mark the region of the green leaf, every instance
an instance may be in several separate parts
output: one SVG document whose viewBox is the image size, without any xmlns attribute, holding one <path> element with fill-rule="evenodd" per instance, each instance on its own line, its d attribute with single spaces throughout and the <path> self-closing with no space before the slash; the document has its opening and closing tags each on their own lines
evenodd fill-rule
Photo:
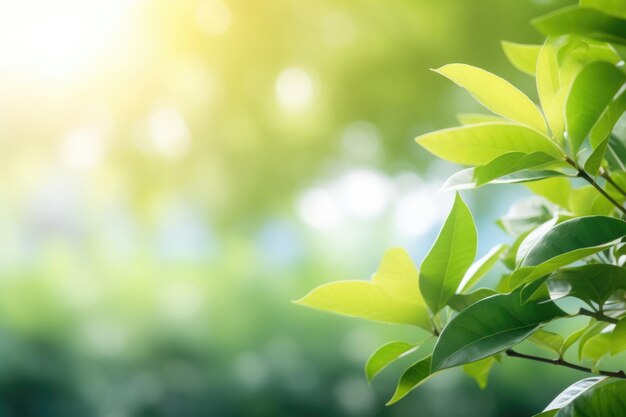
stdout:
<svg viewBox="0 0 626 417">
<path fill-rule="evenodd" d="M 386 405 L 392 405 L 407 395 L 411 391 L 426 382 L 433 375 L 430 371 L 431 367 L 431 355 L 414 364 L 405 371 L 401 377 L 392 398 L 388 401 Z"/>
<path fill-rule="evenodd" d="M 464 310 L 451 320 L 443 330 L 434 348 L 432 363 L 432 372 L 443 369 L 466 364 L 479 360 L 503 351 L 517 344 L 529 336 L 542 324 L 558 317 L 567 315 L 552 302 L 530 302 L 522 305 L 519 290 L 510 294 L 493 296 L 480 301 Z"/>
<path fill-rule="evenodd" d="M 512 152 L 520 152 L 524 153 L 543 152 L 559 159 L 564 157 L 563 152 L 548 138 L 535 130 L 517 124 L 505 123 L 483 123 L 485 124 L 472 125 L 441 130 L 423 135 L 416 138 L 417 143 L 441 159 L 461 164 L 474 165 L 484 165 L 501 155 Z"/>
<path fill-rule="evenodd" d="M 544 43 L 537 58 L 536 79 L 537 89 L 541 105 L 553 135 L 561 144 L 563 140 L 563 134 L 565 127 L 563 111 L 560 105 L 560 99 L 556 96 L 560 88 L 558 53 L 558 45 L 556 41 L 549 39 Z"/>
<path fill-rule="evenodd" d="M 599 377 L 594 377 L 588 378 L 578 381 L 571 385 L 554 398 L 544 410 L 545 413 L 553 410 L 558 410 L 566 406 L 583 393 L 605 379 L 606 377 L 601 376 Z"/>
<path fill-rule="evenodd" d="M 535 104 L 523 93 L 507 81 L 485 70 L 465 64 L 449 64 L 435 70 L 468 91 L 478 102 L 493 112 L 505 118 L 525 125 L 543 133 L 547 133 L 545 121 L 541 113 Z"/>
<path fill-rule="evenodd" d="M 465 294 L 456 294 L 449 300 L 448 305 L 454 310 L 459 312 L 481 300 L 488 297 L 498 294 L 498 292 L 488 288 L 481 288 L 473 292 Z"/>
<path fill-rule="evenodd" d="M 613 378 L 606 378 L 581 393 L 557 413 L 555 417 L 588 417 L 592 416 L 605 417 L 621 417 L 626 415 L 626 380 Z"/>
<path fill-rule="evenodd" d="M 498 245 L 490 250 L 487 254 L 472 264 L 465 274 L 459 286 L 459 292 L 465 292 L 472 288 L 485 274 L 493 268 L 499 259 L 503 252 L 507 249 L 507 245 Z"/>
<path fill-rule="evenodd" d="M 515 261 L 515 254 L 519 245 L 524 238 L 519 238 L 520 235 L 529 233 L 533 229 L 538 226 L 553 218 L 557 208 L 542 198 L 534 197 L 530 197 L 519 201 L 513 204 L 505 215 L 498 220 L 497 224 L 507 233 L 513 236 L 518 236 L 510 251 L 505 258 L 509 258 L 510 253 Z"/>
<path fill-rule="evenodd" d="M 615 355 L 625 350 L 626 350 L 626 318 L 622 318 L 616 325 L 611 334 L 611 355 Z"/>
<path fill-rule="evenodd" d="M 616 240 L 626 236 L 626 222 L 615 218 L 603 216 L 587 216 L 566 221 L 555 226 L 534 245 L 525 258 L 522 264 L 526 266 L 537 266 L 558 256 L 582 249 L 592 248 L 609 244 Z"/>
<path fill-rule="evenodd" d="M 363 281 L 340 281 L 320 286 L 295 303 L 313 308 L 368 320 L 400 324 L 412 324 L 423 328 L 428 331 L 432 330 L 429 313 L 419 289 L 418 272 L 407 253 L 403 249 L 396 248 L 386 251 L 378 271 L 373 277 L 371 282 Z"/>
<path fill-rule="evenodd" d="M 573 153 L 576 153 L 594 125 L 596 124 L 626 80 L 626 75 L 613 65 L 603 61 L 595 61 L 583 68 L 578 75 L 572 85 L 566 104 L 566 115 L 568 138 Z"/>
<path fill-rule="evenodd" d="M 565 339 L 560 351 L 560 356 L 562 356 L 568 351 L 570 347 L 580 339 L 585 332 L 586 331 L 586 327 L 578 330 L 572 333 L 568 336 Z"/>
<path fill-rule="evenodd" d="M 531 281 L 616 244 L 618 240 L 626 235 L 626 223 L 614 218 L 603 216 L 587 216 L 566 221 L 555 226 L 538 240 L 528 252 L 522 263 L 522 267 L 515 271 L 511 279 L 511 285 L 517 286 L 521 283 Z"/>
<path fill-rule="evenodd" d="M 375 378 L 374 377 L 395 360 L 415 350 L 420 345 L 410 344 L 405 342 L 397 341 L 395 342 L 391 342 L 384 345 L 377 349 L 368 359 L 365 366 L 365 372 L 369 383 Z"/>
<path fill-rule="evenodd" d="M 509 61 L 519 70 L 529 75 L 534 76 L 536 71 L 538 56 L 541 49 L 542 45 L 532 45 L 515 43 L 504 41 L 502 43 L 502 47 Z"/>
<path fill-rule="evenodd" d="M 475 225 L 471 213 L 459 195 L 457 194 L 452 209 L 441 230 L 437 239 L 422 263 L 422 274 L 420 280 L 420 289 L 426 301 L 432 312 L 436 313 L 444 307 L 451 297 L 455 294 L 464 275 L 472 263 L 476 253 L 477 238 Z"/>
<path fill-rule="evenodd" d="M 594 372 L 597 372 L 597 368 L 601 359 L 609 353 L 611 349 L 611 334 L 604 332 L 590 338 L 582 350 L 582 359 L 589 359 L 593 362 L 591 367 Z"/>
<path fill-rule="evenodd" d="M 594 337 L 604 331 L 609 325 L 609 323 L 599 322 L 592 318 L 587 326 L 584 331 L 579 340 L 578 347 L 578 359 L 582 361 L 585 350 L 587 343 Z"/>
<path fill-rule="evenodd" d="M 604 12 L 610 15 L 619 17 L 626 18 L 626 0 L 581 0 L 580 3 L 581 7 L 593 8 Z"/>
<path fill-rule="evenodd" d="M 541 152 L 535 152 L 527 154 L 520 152 L 512 152 L 501 155 L 483 166 L 477 166 L 474 171 L 474 177 L 478 186 L 488 183 L 498 178 L 521 171 L 533 168 L 545 167 L 549 165 L 557 167 L 566 163 L 556 159 L 551 155 Z M 563 175 L 559 173 L 554 173 L 557 175 Z"/>
<path fill-rule="evenodd" d="M 600 40 L 621 43 L 626 43 L 626 20 L 611 16 L 594 9 L 573 6 L 561 9 L 533 20 L 532 23 L 540 32 L 547 36 L 558 36 L 570 34 L 577 34 Z"/>
<path fill-rule="evenodd" d="M 547 170 L 523 170 L 506 175 L 489 181 L 489 184 L 507 184 L 526 183 L 543 180 L 547 178 L 560 177 L 564 176 L 563 172 Z M 449 177 L 441 188 L 441 191 L 455 191 L 476 188 L 486 184 L 478 184 L 475 174 L 476 168 L 467 168 L 456 173 Z"/>
<path fill-rule="evenodd" d="M 468 364 L 464 365 L 463 370 L 467 374 L 475 380 L 481 389 L 486 388 L 489 375 L 491 369 L 497 360 L 493 355 L 484 359 Z"/>
<path fill-rule="evenodd" d="M 592 176 L 596 176 L 599 170 L 604 159 L 604 156 L 608 147 L 609 141 L 610 139 L 608 135 L 601 143 L 596 146 L 590 156 L 586 160 L 584 164 L 584 170 Z"/>
<path fill-rule="evenodd" d="M 569 196 L 569 207 L 571 212 L 576 216 L 609 215 L 615 210 L 615 206 L 607 199 L 602 195 L 591 185 L 587 185 L 579 188 L 572 189 Z"/>
<path fill-rule="evenodd" d="M 542 329 L 538 329 L 527 339 L 540 347 L 548 350 L 560 355 L 561 349 L 564 343 L 564 340 L 562 336 L 556 333 L 546 331 Z"/>
<path fill-rule="evenodd" d="M 563 208 L 569 208 L 569 201 L 571 190 L 571 186 L 569 180 L 565 178 L 552 178 L 524 185 L 534 193 L 545 198 L 551 202 Z"/>
<path fill-rule="evenodd" d="M 626 269 L 615 265 L 607 264 L 590 264 L 578 267 L 561 269 L 553 273 L 548 280 L 548 286 L 551 295 L 555 298 L 561 298 L 567 296 L 575 297 L 591 305 L 595 303 L 602 306 L 617 290 L 626 290 Z"/>
</svg>

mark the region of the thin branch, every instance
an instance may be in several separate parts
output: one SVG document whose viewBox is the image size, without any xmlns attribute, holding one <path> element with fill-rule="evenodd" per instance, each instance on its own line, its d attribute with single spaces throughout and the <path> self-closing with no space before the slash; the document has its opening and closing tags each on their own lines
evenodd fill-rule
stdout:
<svg viewBox="0 0 626 417">
<path fill-rule="evenodd" d="M 525 354 L 509 349 L 505 351 L 507 356 L 520 358 L 553 365 L 566 367 L 580 371 L 590 373 L 603 375 L 605 376 L 626 379 L 626 375 L 623 370 L 617 371 L 618 372 L 599 370 L 595 372 L 590 368 L 588 368 L 572 363 L 568 362 L 561 358 L 554 360 L 537 356 Z"/>
<path fill-rule="evenodd" d="M 578 170 L 578 176 L 585 180 L 591 185 L 610 202 L 617 208 L 622 212 L 622 214 L 626 215 L 626 209 L 605 191 L 587 172 L 580 168 L 578 166 L 573 160 L 566 156 L 566 162 Z"/>
<path fill-rule="evenodd" d="M 625 197 L 626 197 L 626 191 L 625 191 L 615 182 L 607 171 L 602 168 L 600 168 L 600 176 L 602 177 L 610 184 L 619 192 Z"/>
<path fill-rule="evenodd" d="M 581 315 L 591 317 L 596 319 L 596 320 L 614 324 L 617 324 L 619 320 L 612 317 L 606 315 L 600 312 L 596 312 L 588 310 L 581 308 L 578 313 L 578 315 Z"/>
</svg>

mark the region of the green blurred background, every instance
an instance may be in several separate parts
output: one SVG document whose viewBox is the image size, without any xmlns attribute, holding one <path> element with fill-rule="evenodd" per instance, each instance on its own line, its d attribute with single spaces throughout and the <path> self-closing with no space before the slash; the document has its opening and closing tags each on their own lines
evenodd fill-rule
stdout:
<svg viewBox="0 0 626 417">
<path fill-rule="evenodd" d="M 508 360 L 494 371 L 490 385 L 484 392 L 459 371 L 445 373 L 395 406 L 384 406 L 405 363 L 392 367 L 369 388 L 361 370 L 366 357 L 381 343 L 398 338 L 412 342 L 425 337 L 419 330 L 368 323 L 318 313 L 289 304 L 315 286 L 336 279 L 369 278 L 386 248 L 400 244 L 418 261 L 424 256 L 453 198 L 436 190 L 455 167 L 433 160 L 412 141 L 417 134 L 453 124 L 455 112 L 480 110 L 468 95 L 428 70 L 450 62 L 468 62 L 505 76 L 533 95 L 533 81 L 506 64 L 499 41 L 541 42 L 528 20 L 572 1 L 432 0 L 345 1 L 245 0 L 0 0 L 0 225 L 0 415 L 125 417 L 162 416 L 311 416 L 530 416 L 579 374 Z M 480 255 L 507 237 L 492 224 L 524 190 L 490 188 L 466 194 L 480 228 Z"/>
</svg>

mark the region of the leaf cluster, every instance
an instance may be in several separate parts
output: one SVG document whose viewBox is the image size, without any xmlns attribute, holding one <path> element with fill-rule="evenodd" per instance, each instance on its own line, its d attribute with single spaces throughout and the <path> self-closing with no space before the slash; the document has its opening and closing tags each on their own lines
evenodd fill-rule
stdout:
<svg viewBox="0 0 626 417">
<path fill-rule="evenodd" d="M 507 81 L 485 70 L 463 64 L 449 64 L 435 71 L 467 91 L 492 114 L 460 115 L 462 125 L 425 134 L 415 139 L 419 145 L 443 160 L 468 166 L 447 180 L 445 190 L 471 189 L 488 184 L 524 183 L 536 196 L 516 203 L 497 224 L 511 236 L 510 244 L 494 247 L 483 257 L 476 260 L 477 233 L 472 214 L 458 193 L 439 235 L 418 270 L 404 249 L 388 249 L 371 281 L 339 281 L 317 288 L 297 302 L 305 306 L 370 320 L 418 326 L 429 334 L 422 342 L 393 341 L 375 351 L 365 366 L 369 381 L 396 359 L 409 355 L 417 356 L 415 362 L 401 375 L 390 405 L 446 369 L 461 367 L 484 388 L 491 368 L 508 356 L 576 369 L 599 375 L 576 382 L 547 406 L 540 416 L 583 416 L 626 415 L 626 382 L 623 370 L 601 370 L 602 359 L 626 350 L 626 208 L 626 137 L 622 134 L 626 123 L 626 72 L 624 62 L 626 47 L 626 0 L 581 0 L 579 5 L 561 9 L 533 21 L 534 26 L 547 37 L 542 46 L 503 42 L 504 52 L 514 66 L 535 79 L 540 105 Z M 549 331 L 544 326 L 556 320 L 567 320 L 584 315 L 586 324 L 567 336 Z M 546 350 L 549 357 L 528 355 L 515 347 L 526 340 Z M 504 272 L 496 286 L 477 288 L 483 277 L 494 268 Z M 419 349 L 424 340 L 436 338 L 433 349 Z M 576 361 L 565 359 L 575 345 Z M 564 298 L 573 300 L 566 304 L 569 311 L 558 301 Z"/>
</svg>

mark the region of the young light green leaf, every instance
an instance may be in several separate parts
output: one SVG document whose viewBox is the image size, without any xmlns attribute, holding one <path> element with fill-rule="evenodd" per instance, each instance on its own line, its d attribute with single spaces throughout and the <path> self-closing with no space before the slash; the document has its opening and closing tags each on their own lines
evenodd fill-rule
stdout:
<svg viewBox="0 0 626 417">
<path fill-rule="evenodd" d="M 592 318 L 581 336 L 578 342 L 578 359 L 582 361 L 585 350 L 587 343 L 592 340 L 592 338 L 601 333 L 609 326 L 609 323 L 603 322 L 599 322 Z"/>
<path fill-rule="evenodd" d="M 606 378 L 585 390 L 577 396 L 557 413 L 555 417 L 587 417 L 591 416 L 614 417 L 622 416 L 626 415 L 626 380 L 614 378 Z"/>
<path fill-rule="evenodd" d="M 476 253 L 477 238 L 475 225 L 471 213 L 459 195 L 457 194 L 452 209 L 441 230 L 434 244 L 425 258 L 421 266 L 422 272 L 420 280 L 420 289 L 428 305 L 433 313 L 440 311 L 455 293 L 464 275 L 472 263 Z"/>
<path fill-rule="evenodd" d="M 607 355 L 608 355 L 611 349 L 611 334 L 607 332 L 602 332 L 602 333 L 595 335 L 589 339 L 582 350 L 582 359 L 589 359 L 592 363 L 591 367 L 594 372 L 596 371 L 600 361 Z"/>
<path fill-rule="evenodd" d="M 626 18 L 626 0 L 580 0 L 580 6 L 588 8 L 593 8 L 604 12 L 610 15 L 619 17 Z"/>
<path fill-rule="evenodd" d="M 373 277 L 371 282 L 363 281 L 340 281 L 320 286 L 301 299 L 296 301 L 297 304 L 349 316 L 375 321 L 402 324 L 412 324 L 423 328 L 428 331 L 432 330 L 428 311 L 419 289 L 418 272 L 409 256 L 403 249 L 396 248 L 386 251 L 378 271 Z"/>
<path fill-rule="evenodd" d="M 567 314 L 550 301 L 541 303 L 531 302 L 522 305 L 519 291 L 504 295 L 496 295 L 482 300 L 460 312 L 443 330 L 434 348 L 432 363 L 432 372 L 473 362 L 503 351 L 517 344 L 529 336 L 542 324 Z"/>
<path fill-rule="evenodd" d="M 545 413 L 556 409 L 557 411 L 566 406 L 583 393 L 605 379 L 607 377 L 601 376 L 599 377 L 594 377 L 588 378 L 578 381 L 567 388 L 551 401 L 549 405 L 544 410 Z"/>
<path fill-rule="evenodd" d="M 465 274 L 459 286 L 458 292 L 465 292 L 472 288 L 485 274 L 493 268 L 498 261 L 502 253 L 507 249 L 507 245 L 498 245 L 490 250 L 490 251 L 481 258 L 472 264 Z"/>
<path fill-rule="evenodd" d="M 566 122 L 569 142 L 573 153 L 576 153 L 594 125 L 596 124 L 626 80 L 626 75 L 615 66 L 607 62 L 601 61 L 595 61 L 583 68 L 573 82 L 566 104 Z M 599 84 L 598 80 L 603 80 Z"/>
<path fill-rule="evenodd" d="M 547 130 L 544 118 L 535 104 L 523 93 L 507 81 L 482 69 L 464 64 L 449 64 L 435 70 L 468 91 L 476 100 L 488 109 L 497 114 L 512 121 L 523 124 L 545 134 Z"/>
<path fill-rule="evenodd" d="M 617 290 L 626 290 L 626 269 L 612 264 L 590 264 L 577 267 L 560 269 L 551 274 L 547 282 L 550 293 L 554 298 L 560 298 L 568 296 L 575 297 L 585 302 L 589 305 L 603 305 Z"/>
<path fill-rule="evenodd" d="M 611 334 L 611 355 L 615 355 L 625 350 L 626 350 L 626 318 L 622 318 L 616 325 Z"/>
<path fill-rule="evenodd" d="M 524 185 L 534 193 L 545 198 L 549 201 L 563 208 L 568 209 L 569 207 L 569 200 L 572 188 L 568 179 L 564 178 L 552 178 L 530 183 Z"/>
<path fill-rule="evenodd" d="M 401 377 L 392 398 L 388 401 L 386 405 L 391 405 L 397 402 L 408 394 L 409 392 L 423 384 L 434 375 L 430 373 L 431 367 L 431 355 L 414 364 L 405 371 Z"/>
<path fill-rule="evenodd" d="M 464 372 L 474 379 L 477 383 L 481 389 L 486 388 L 489 375 L 491 369 L 496 362 L 497 364 L 497 360 L 493 355 L 484 359 L 463 366 Z"/>
<path fill-rule="evenodd" d="M 408 354 L 414 351 L 420 345 L 410 344 L 405 342 L 397 341 L 395 342 L 391 342 L 384 345 L 377 349 L 368 359 L 365 366 L 365 371 L 367 379 L 370 383 L 374 378 L 374 377 L 395 360 Z"/>
<path fill-rule="evenodd" d="M 546 36 L 558 36 L 570 34 L 577 34 L 600 40 L 621 43 L 626 43 L 626 20 L 616 17 L 608 15 L 598 10 L 587 8 L 580 8 L 576 6 L 561 9 L 536 19 L 532 21 L 533 25 Z"/>
<path fill-rule="evenodd" d="M 504 154 L 512 152 L 520 152 L 525 153 L 542 152 L 552 156 L 556 159 L 562 159 L 564 155 L 557 145 L 548 138 L 535 130 L 520 125 L 509 123 L 485 123 L 441 130 L 423 135 L 416 138 L 416 142 L 433 154 L 447 161 L 469 165 L 484 165 Z"/>
<path fill-rule="evenodd" d="M 564 340 L 562 336 L 556 333 L 546 331 L 542 329 L 538 329 L 527 339 L 538 346 L 553 352 L 560 356 L 561 349 L 564 343 Z"/>
<path fill-rule="evenodd" d="M 576 331 L 575 331 L 565 338 L 565 340 L 561 348 L 560 352 L 560 356 L 562 356 L 568 351 L 570 347 L 580 339 L 585 332 L 586 331 L 586 327 L 584 327 L 580 329 Z"/>
<path fill-rule="evenodd" d="M 584 165 L 584 170 L 592 176 L 596 176 L 602 164 L 609 143 L 610 137 L 606 135 L 606 138 L 595 147 L 589 157 L 585 160 Z"/>
<path fill-rule="evenodd" d="M 538 57 L 541 49 L 542 45 L 530 45 L 503 41 L 501 44 L 506 56 L 513 65 L 519 70 L 529 75 L 534 76 L 536 71 Z"/>
</svg>

